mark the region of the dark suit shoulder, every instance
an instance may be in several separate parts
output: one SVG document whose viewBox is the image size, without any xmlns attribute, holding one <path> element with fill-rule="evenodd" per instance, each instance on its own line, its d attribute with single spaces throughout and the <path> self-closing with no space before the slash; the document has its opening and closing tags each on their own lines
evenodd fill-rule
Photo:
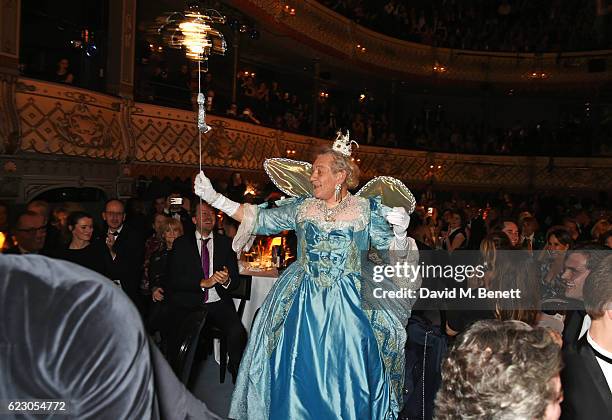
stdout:
<svg viewBox="0 0 612 420">
<path fill-rule="evenodd" d="M 231 248 L 232 246 L 232 239 L 228 238 L 227 236 L 219 235 L 215 235 L 214 238 L 215 238 L 215 242 L 219 244 L 224 247 Z"/>
<path fill-rule="evenodd" d="M 179 237 L 175 240 L 175 241 L 173 245 L 173 249 L 185 249 L 194 245 L 195 243 L 195 238 L 194 238 L 190 236 L 184 235 Z"/>
<path fill-rule="evenodd" d="M 574 420 L 599 418 L 599 415 L 612 409 L 612 398 L 608 398 L 609 390 L 607 383 L 594 354 L 583 337 L 576 345 L 562 349 L 564 367 L 561 373 L 561 379 L 564 392 L 564 400 L 562 404 L 562 419 L 570 419 Z"/>
</svg>

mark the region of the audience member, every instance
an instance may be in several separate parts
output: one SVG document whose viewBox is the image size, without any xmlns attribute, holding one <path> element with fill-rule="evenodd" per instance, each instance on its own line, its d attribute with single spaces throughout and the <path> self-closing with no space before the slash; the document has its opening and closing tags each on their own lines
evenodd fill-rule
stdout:
<svg viewBox="0 0 612 420">
<path fill-rule="evenodd" d="M 196 226 L 196 233 L 187 233 L 176 240 L 169 261 L 169 280 L 165 295 L 169 308 L 169 322 L 173 327 L 168 336 L 168 354 L 171 365 L 175 360 L 178 349 L 178 327 L 190 312 L 204 308 L 207 312 L 207 322 L 221 329 L 227 338 L 229 358 L 228 368 L 235 378 L 246 343 L 246 331 L 239 318 L 229 293 L 238 286 L 240 281 L 236 257 L 229 239 L 214 233 L 216 213 L 207 203 L 196 203 L 193 222 Z"/>
<path fill-rule="evenodd" d="M 140 288 L 142 293 L 146 296 L 150 296 L 151 292 L 149 271 L 149 263 L 152 255 L 162 248 L 163 242 L 162 230 L 169 217 L 163 213 L 155 213 L 153 216 L 153 225 L 152 223 L 153 233 L 146 239 L 144 247 L 144 256 L 143 277 Z"/>
<path fill-rule="evenodd" d="M 58 258 L 73 262 L 87 268 L 106 276 L 109 262 L 106 258 L 101 258 L 105 253 L 99 241 L 92 242 L 92 236 L 94 231 L 93 220 L 92 216 L 85 212 L 77 211 L 70 214 L 67 222 L 67 226 L 71 236 L 70 242 L 67 248 L 61 249 L 57 254 Z"/>
<path fill-rule="evenodd" d="M 583 290 L 584 302 L 590 321 L 587 333 L 580 339 L 575 347 L 566 348 L 563 353 L 564 367 L 561 376 L 565 397 L 562 407 L 562 419 L 573 420 L 587 420 L 605 417 L 605 413 L 612 413 L 612 260 L 612 256 L 608 255 L 600 263 L 587 277 Z"/>
<path fill-rule="evenodd" d="M 495 227 L 494 226 L 494 230 L 498 230 L 506 234 L 510 240 L 512 247 L 515 248 L 519 245 L 519 230 L 517 224 L 512 220 L 502 220 L 500 224 Z"/>
<path fill-rule="evenodd" d="M 563 396 L 559 374 L 561 367 L 560 349 L 547 330 L 518 321 L 500 321 L 488 320 L 478 322 L 459 337 L 445 359 L 442 368 L 442 385 L 436 398 L 435 418 L 440 420 L 464 418 L 477 419 L 534 419 L 557 420 L 561 413 L 560 406 Z"/>
<path fill-rule="evenodd" d="M 503 237 L 501 231 L 489 235 L 483 240 L 482 249 L 482 255 L 488 269 L 478 285 L 491 291 L 504 292 L 515 290 L 520 290 L 520 295 L 516 298 L 497 298 L 479 299 L 475 302 L 468 298 L 461 301 L 460 307 L 447 311 L 447 318 L 446 331 L 449 336 L 454 336 L 463 331 L 473 322 L 484 319 L 514 320 L 526 322 L 530 325 L 536 325 L 538 316 L 540 303 L 539 274 L 536 266 L 526 253 L 510 252 L 511 248 L 506 247 L 510 244 Z"/>
<path fill-rule="evenodd" d="M 568 310 L 564 321 L 563 340 L 563 347 L 574 347 L 585 331 L 584 324 L 585 315 L 583 291 L 586 279 L 589 275 L 599 264 L 606 255 L 605 248 L 595 244 L 577 246 L 566 254 L 563 273 L 561 277 L 565 287 L 565 296 L 567 300 Z"/>
<path fill-rule="evenodd" d="M 17 216 L 14 226 L 10 229 L 13 239 L 13 245 L 4 253 L 9 254 L 35 254 L 44 253 L 43 250 L 47 233 L 47 228 L 45 216 L 30 210 L 26 210 Z"/>
<path fill-rule="evenodd" d="M 543 299 L 552 299 L 564 295 L 565 291 L 565 286 L 560 276 L 564 270 L 563 266 L 565 259 L 566 252 L 573 247 L 573 242 L 569 232 L 564 226 L 553 226 L 546 232 L 546 245 L 540 254 L 538 259 L 541 264 L 541 270 L 542 274 L 541 283 L 543 290 Z"/>
<path fill-rule="evenodd" d="M 109 260 L 108 277 L 113 281 L 118 282 L 140 311 L 143 311 L 143 304 L 139 288 L 141 282 L 144 253 L 144 241 L 137 231 L 124 224 L 125 218 L 125 208 L 123 202 L 117 199 L 111 199 L 106 202 L 102 217 L 106 224 L 104 234 L 100 240 L 105 246 L 102 258 Z"/>
<path fill-rule="evenodd" d="M 189 214 L 189 211 L 182 204 L 187 200 L 180 192 L 175 191 L 166 196 L 166 206 L 164 212 L 167 216 L 178 220 L 183 223 L 183 228 L 185 232 L 192 232 L 195 230 L 194 225 Z"/>
<path fill-rule="evenodd" d="M 448 231 L 442 232 L 442 248 L 451 252 L 455 250 L 467 248 L 468 236 L 464 227 L 464 217 L 460 211 L 452 210 L 449 215 Z"/>
<path fill-rule="evenodd" d="M 163 214 L 165 209 L 166 209 L 166 199 L 165 195 L 160 197 L 156 197 L 153 201 L 152 212 L 153 215 L 158 214 Z"/>
<path fill-rule="evenodd" d="M 57 63 L 57 68 L 54 73 L 52 80 L 57 83 L 72 84 L 74 83 L 74 77 L 73 73 L 69 69 L 70 64 L 68 58 L 61 58 Z"/>
<path fill-rule="evenodd" d="M 531 252 L 535 250 L 541 250 L 545 245 L 545 240 L 543 236 L 538 232 L 538 223 L 536 218 L 532 216 L 528 216 L 521 219 L 520 224 L 520 238 L 519 240 L 520 248 Z"/>
<path fill-rule="evenodd" d="M 56 207 L 51 213 L 50 225 L 54 228 L 59 232 L 60 242 L 63 245 L 68 245 L 71 239 L 71 235 L 69 231 L 67 223 L 70 212 L 67 208 L 63 207 Z"/>
<path fill-rule="evenodd" d="M 153 303 L 147 321 L 147 330 L 150 332 L 161 331 L 164 338 L 168 336 L 167 328 L 176 328 L 176 325 L 167 325 L 167 316 L 166 305 L 163 303 L 165 290 L 168 289 L 169 278 L 168 265 L 169 253 L 173 250 L 174 241 L 179 237 L 183 235 L 183 226 L 181 222 L 175 219 L 167 218 L 163 222 L 160 228 L 160 236 L 162 240 L 161 244 L 158 250 L 151 255 L 147 263 L 148 267 L 148 274 L 150 282 L 150 295 Z M 165 342 L 162 348 L 165 348 Z"/>
<path fill-rule="evenodd" d="M 600 236 L 600 244 L 603 246 L 607 247 L 608 249 L 612 249 L 612 230 L 610 230 Z"/>
<path fill-rule="evenodd" d="M 246 189 L 246 185 L 243 180 L 242 176 L 240 172 L 233 172 L 230 177 L 230 178 L 226 192 L 227 197 L 234 201 L 239 203 L 243 202 Z"/>
<path fill-rule="evenodd" d="M 49 204 L 43 200 L 33 200 L 26 205 L 26 210 L 34 212 L 40 215 L 44 218 L 44 223 L 46 226 L 46 232 L 45 241 L 42 252 L 43 254 L 52 256 L 57 250 L 63 247 L 61 232 L 51 224 L 49 224 L 50 208 Z"/>
</svg>

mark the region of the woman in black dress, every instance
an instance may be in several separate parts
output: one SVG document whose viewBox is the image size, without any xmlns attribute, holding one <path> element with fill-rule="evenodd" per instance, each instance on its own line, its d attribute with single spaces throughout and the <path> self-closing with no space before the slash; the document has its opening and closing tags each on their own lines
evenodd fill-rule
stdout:
<svg viewBox="0 0 612 420">
<path fill-rule="evenodd" d="M 443 239 L 442 244 L 442 248 L 450 252 L 460 249 L 465 249 L 467 245 L 467 235 L 464 226 L 464 216 L 459 210 L 451 210 L 449 217 L 449 224 L 448 231 L 442 234 Z"/>
<path fill-rule="evenodd" d="M 91 215 L 82 211 L 76 211 L 69 215 L 67 223 L 68 230 L 71 235 L 70 245 L 60 252 L 59 258 L 70 261 L 95 271 L 106 276 L 105 254 L 97 243 L 92 243 L 93 225 L 93 219 Z"/>
</svg>

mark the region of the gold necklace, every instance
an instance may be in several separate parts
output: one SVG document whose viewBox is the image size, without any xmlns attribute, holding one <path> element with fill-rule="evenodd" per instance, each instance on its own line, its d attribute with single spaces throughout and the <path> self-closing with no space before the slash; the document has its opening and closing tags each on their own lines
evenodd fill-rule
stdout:
<svg viewBox="0 0 612 420">
<path fill-rule="evenodd" d="M 319 200 L 317 203 L 320 210 L 324 215 L 324 220 L 327 222 L 335 222 L 337 214 L 344 210 L 348 205 L 350 201 L 351 195 L 349 192 L 342 200 L 339 204 L 332 208 L 328 208 L 326 204 L 323 200 Z"/>
</svg>

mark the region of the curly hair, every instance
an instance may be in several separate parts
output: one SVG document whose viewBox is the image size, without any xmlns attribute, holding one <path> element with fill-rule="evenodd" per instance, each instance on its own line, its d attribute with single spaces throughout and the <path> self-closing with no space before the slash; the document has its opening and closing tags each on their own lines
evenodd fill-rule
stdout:
<svg viewBox="0 0 612 420">
<path fill-rule="evenodd" d="M 346 180 L 347 187 L 350 189 L 356 188 L 359 184 L 360 171 L 359 168 L 350 157 L 345 156 L 328 147 L 326 147 L 319 152 L 316 156 L 325 155 L 330 155 L 333 159 L 332 171 L 336 173 L 340 171 L 345 171 L 347 175 Z"/>
<path fill-rule="evenodd" d="M 551 381 L 561 370 L 561 359 L 560 348 L 553 340 L 549 332 L 542 328 L 533 328 L 521 321 L 505 321 L 487 320 L 474 323 L 467 331 L 460 335 L 454 347 L 449 351 L 442 368 L 442 384 L 435 401 L 435 419 L 468 419 L 529 420 L 542 417 L 548 404 L 557 397 L 555 388 Z"/>
</svg>

